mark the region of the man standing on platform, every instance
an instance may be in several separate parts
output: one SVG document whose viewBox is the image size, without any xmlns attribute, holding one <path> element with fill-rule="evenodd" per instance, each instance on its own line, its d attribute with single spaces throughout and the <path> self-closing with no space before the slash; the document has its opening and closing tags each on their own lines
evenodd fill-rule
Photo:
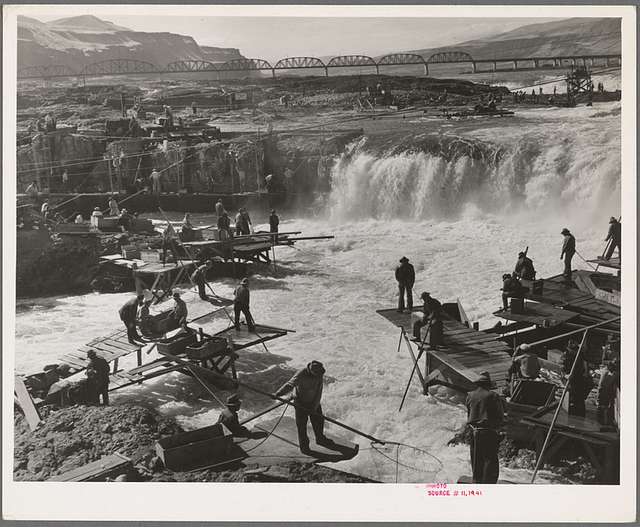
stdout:
<svg viewBox="0 0 640 527">
<path fill-rule="evenodd" d="M 606 236 L 605 241 L 609 241 L 609 245 L 603 259 L 609 260 L 613 255 L 615 248 L 617 247 L 621 258 L 621 224 L 615 217 L 611 217 L 609 223 L 609 229 L 607 237 Z"/>
<path fill-rule="evenodd" d="M 563 228 L 561 233 L 564 237 L 560 259 L 564 259 L 564 270 L 563 275 L 566 281 L 571 281 L 572 275 L 571 261 L 576 251 L 576 241 L 574 237 L 567 228 Z"/>
<path fill-rule="evenodd" d="M 219 198 L 215 205 L 215 210 L 218 217 L 219 218 L 226 212 L 221 198 Z"/>
<path fill-rule="evenodd" d="M 300 370 L 275 393 L 275 397 L 282 397 L 295 389 L 295 394 L 292 401 L 295 407 L 295 415 L 300 451 L 305 454 L 310 454 L 309 439 L 307 432 L 307 421 L 311 421 L 317 445 L 331 448 L 336 444 L 324 435 L 324 419 L 321 404 L 323 385 L 323 377 L 325 370 L 322 363 L 317 361 L 311 361 L 306 368 Z"/>
<path fill-rule="evenodd" d="M 144 302 L 144 295 L 138 295 L 138 296 L 128 301 L 120 308 L 119 313 L 120 317 L 127 329 L 127 336 L 130 343 L 135 345 L 140 342 L 144 342 L 142 338 L 137 332 L 136 323 L 138 309 Z"/>
<path fill-rule="evenodd" d="M 415 281 L 415 271 L 413 266 L 404 255 L 400 260 L 400 264 L 395 271 L 395 276 L 398 283 L 399 294 L 398 307 L 397 311 L 401 313 L 405 308 L 405 303 L 404 298 L 406 293 L 408 310 L 411 311 L 413 307 L 413 300 L 412 291 Z"/>
<path fill-rule="evenodd" d="M 472 436 L 470 450 L 473 478 L 473 483 L 497 484 L 499 474 L 498 448 L 500 441 L 499 431 L 504 419 L 504 412 L 500 396 L 491 390 L 492 382 L 488 372 L 482 372 L 476 382 L 477 388 L 467 394 L 466 405 L 468 412 L 468 423 L 472 430 Z"/>
<path fill-rule="evenodd" d="M 271 209 L 271 214 L 269 217 L 270 233 L 275 233 L 275 237 L 274 235 L 272 240 L 275 244 L 277 241 L 277 235 L 279 228 L 279 221 L 280 221 L 278 216 L 276 213 L 275 209 Z"/>
<path fill-rule="evenodd" d="M 173 298 L 175 303 L 174 308 L 171 315 L 178 325 L 182 327 L 186 330 L 187 328 L 187 319 L 188 311 L 186 303 L 180 298 L 180 294 L 177 292 L 173 292 Z"/>
<path fill-rule="evenodd" d="M 110 369 L 107 361 L 103 358 L 98 356 L 94 350 L 87 351 L 87 357 L 89 361 L 86 372 L 90 390 L 92 402 L 100 404 L 100 396 L 102 396 L 102 402 L 105 406 L 109 404 L 108 390 Z"/>
<path fill-rule="evenodd" d="M 248 329 L 249 332 L 255 332 L 255 324 L 249 308 L 250 302 L 250 294 L 248 286 L 248 279 L 244 277 L 241 281 L 239 286 L 234 290 L 234 312 L 235 316 L 234 323 L 236 330 L 240 330 L 240 313 L 244 314 Z"/>
<path fill-rule="evenodd" d="M 191 276 L 191 280 L 198 288 L 199 297 L 207 302 L 208 298 L 205 287 L 206 285 L 206 275 L 209 269 L 213 268 L 213 263 L 211 260 L 207 260 L 203 265 L 198 266 Z"/>
<path fill-rule="evenodd" d="M 224 241 L 228 240 L 232 238 L 232 232 L 230 226 L 230 219 L 226 211 L 223 211 L 220 217 L 219 215 L 217 222 L 217 225 L 219 236 L 220 241 Z"/>
</svg>

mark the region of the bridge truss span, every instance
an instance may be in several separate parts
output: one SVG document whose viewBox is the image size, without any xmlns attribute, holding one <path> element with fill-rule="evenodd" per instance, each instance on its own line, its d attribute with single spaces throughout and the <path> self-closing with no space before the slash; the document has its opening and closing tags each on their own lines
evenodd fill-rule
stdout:
<svg viewBox="0 0 640 527">
<path fill-rule="evenodd" d="M 321 59 L 315 57 L 301 56 L 295 57 L 287 57 L 278 61 L 273 68 L 274 70 L 305 69 L 320 68 L 324 70 L 326 75 L 328 75 L 327 66 Z"/>
<path fill-rule="evenodd" d="M 188 72 L 211 71 L 217 71 L 217 64 L 208 61 L 196 60 L 182 60 L 169 63 L 165 67 L 165 72 Z"/>
<path fill-rule="evenodd" d="M 425 60 L 421 55 L 408 53 L 394 53 L 396 54 L 391 54 L 380 57 L 377 63 L 378 67 L 381 66 L 415 65 L 423 65 L 425 69 L 425 74 L 428 74 L 428 66 Z"/>
<path fill-rule="evenodd" d="M 76 76 L 79 74 L 66 65 L 41 65 L 39 66 L 32 66 L 18 69 L 17 74 L 17 79 L 34 79 L 41 78 L 45 79 L 55 77 L 71 77 Z"/>
<path fill-rule="evenodd" d="M 327 68 L 334 67 L 361 67 L 370 66 L 375 68 L 377 73 L 379 73 L 378 65 L 374 59 L 368 56 L 362 55 L 345 55 L 343 56 L 337 56 L 332 58 L 326 65 Z"/>
<path fill-rule="evenodd" d="M 131 59 L 111 59 L 90 64 L 84 67 L 80 74 L 84 76 L 118 75 L 142 73 L 157 73 L 163 70 L 153 63 Z"/>
</svg>

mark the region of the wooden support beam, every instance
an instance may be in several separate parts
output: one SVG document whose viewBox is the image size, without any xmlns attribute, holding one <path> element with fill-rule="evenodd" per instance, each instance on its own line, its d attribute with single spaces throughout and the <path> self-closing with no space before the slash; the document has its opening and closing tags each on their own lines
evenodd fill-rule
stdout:
<svg viewBox="0 0 640 527">
<path fill-rule="evenodd" d="M 418 364 L 417 363 L 417 359 L 412 349 L 411 344 L 407 335 L 403 327 L 401 330 L 407 347 L 414 364 L 416 365 L 416 372 L 424 389 L 425 384 L 425 380 L 423 375 Z"/>
</svg>

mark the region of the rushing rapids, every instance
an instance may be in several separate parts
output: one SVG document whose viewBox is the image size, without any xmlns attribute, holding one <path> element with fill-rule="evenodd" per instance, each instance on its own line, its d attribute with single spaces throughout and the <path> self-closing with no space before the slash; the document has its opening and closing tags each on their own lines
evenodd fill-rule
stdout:
<svg viewBox="0 0 640 527">
<path fill-rule="evenodd" d="M 328 379 L 323 405 L 327 413 L 375 436 L 414 445 L 438 458 L 400 447 L 398 478 L 399 482 L 452 481 L 469 472 L 468 449 L 445 445 L 466 418 L 458 396 L 440 388 L 425 399 L 414 382 L 401 414 L 397 409 L 412 365 L 405 351 L 396 354 L 398 334 L 375 315 L 375 309 L 394 306 L 397 292 L 392 270 L 403 253 L 416 265 L 416 294 L 425 289 L 446 302 L 459 297 L 470 319 L 485 327 L 495 322 L 490 313 L 499 306 L 500 274 L 512 269 L 518 251 L 527 246 L 541 276 L 560 273 L 560 228 L 568 225 L 576 235 L 579 253 L 585 257 L 601 252 L 608 217 L 620 213 L 620 131 L 619 104 L 610 103 L 591 108 L 527 110 L 510 120 L 445 123 L 451 132 L 440 137 L 428 131 L 433 123 L 424 119 L 425 135 L 414 137 L 407 147 L 399 147 L 404 140 L 399 136 L 376 137 L 354 143 L 333 165 L 326 213 L 310 220 L 304 212 L 284 219 L 281 230 L 301 230 L 310 235 L 331 231 L 337 236 L 332 242 L 278 252 L 278 271 L 264 270 L 252 279 L 252 309 L 257 321 L 298 330 L 268 346 L 273 356 L 256 349 L 249 366 L 239 361 L 239 371 L 256 384 L 274 389 L 286 366 L 297 368 L 316 358 L 326 363 Z M 32 300 L 19 304 L 16 316 L 16 370 L 28 373 L 55 359 L 67 347 L 76 347 L 120 324 L 116 310 L 129 295 L 90 295 Z M 153 404 L 166 414 L 178 416 L 185 427 L 205 426 L 218 416 L 219 408 L 196 381 L 177 373 L 114 394 L 113 400 Z M 362 443 L 361 454 L 341 467 L 384 481 L 395 481 L 396 465 Z M 248 415 L 270 404 L 246 392 L 243 411 Z M 229 279 L 213 285 L 218 295 L 229 296 L 235 283 Z M 528 481 L 525 470 L 503 469 L 505 479 Z M 211 216 L 200 215 L 198 221 L 210 224 Z M 395 460 L 395 447 L 384 452 Z M 587 266 L 576 257 L 576 267 Z"/>
</svg>

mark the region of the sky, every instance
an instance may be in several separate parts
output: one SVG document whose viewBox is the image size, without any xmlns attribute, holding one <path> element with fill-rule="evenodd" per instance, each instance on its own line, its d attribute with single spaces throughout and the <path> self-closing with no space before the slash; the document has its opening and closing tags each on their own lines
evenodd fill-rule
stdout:
<svg viewBox="0 0 640 527">
<path fill-rule="evenodd" d="M 373 56 L 395 51 L 403 51 L 444 46 L 509 31 L 524 25 L 554 20 L 557 18 L 446 18 L 422 17 L 402 18 L 320 17 L 184 16 L 157 16 L 121 15 L 112 12 L 107 15 L 97 14 L 101 18 L 133 30 L 151 32 L 169 32 L 192 36 L 201 45 L 238 48 L 243 55 L 249 58 L 262 58 L 270 61 L 289 56 L 309 56 L 322 57 L 345 54 L 365 54 Z M 42 10 L 27 14 L 42 21 L 48 21 L 63 17 L 93 13 L 89 10 L 82 11 L 79 5 L 74 11 L 64 13 Z"/>
</svg>

